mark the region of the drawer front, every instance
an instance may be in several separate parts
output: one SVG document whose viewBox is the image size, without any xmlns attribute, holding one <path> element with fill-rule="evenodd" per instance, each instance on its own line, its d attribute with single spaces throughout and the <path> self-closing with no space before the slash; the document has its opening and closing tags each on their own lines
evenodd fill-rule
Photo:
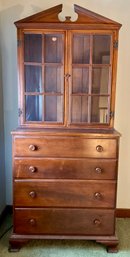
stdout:
<svg viewBox="0 0 130 257">
<path fill-rule="evenodd" d="M 14 161 L 14 177 L 17 178 L 29 178 L 33 179 L 38 178 L 49 179 L 55 179 L 59 178 L 64 179 L 116 179 L 117 175 L 117 161 L 112 159 L 106 159 L 102 160 L 98 159 L 75 159 L 67 158 L 45 158 L 32 158 L 16 158 Z"/>
<path fill-rule="evenodd" d="M 73 157 L 77 158 L 79 157 L 110 158 L 116 158 L 117 154 L 117 143 L 116 139 L 91 139 L 75 137 L 58 137 L 50 136 L 48 137 L 39 137 L 35 138 L 25 137 L 24 138 L 20 137 L 15 137 L 13 148 L 14 150 L 14 156 L 38 156 L 59 157 Z"/>
<path fill-rule="evenodd" d="M 36 208 L 37 209 L 29 208 L 25 209 L 18 208 L 15 209 L 14 222 L 14 233 L 21 234 L 32 234 L 67 235 L 114 235 L 114 210 L 82 209 L 68 209 L 70 208 L 65 209 L 59 208 L 61 209 L 55 208 L 52 209 L 48 208 L 44 209 Z"/>
<path fill-rule="evenodd" d="M 55 181 L 51 180 L 47 181 L 43 180 L 15 180 L 14 185 L 14 202 L 15 206 L 25 206 L 32 207 L 30 206 L 49 207 L 92 207 L 113 208 L 115 205 L 115 201 L 116 183 L 113 181 L 96 181 L 92 180 L 88 181 L 83 180 L 77 181 L 79 180 L 59 180 Z"/>
</svg>

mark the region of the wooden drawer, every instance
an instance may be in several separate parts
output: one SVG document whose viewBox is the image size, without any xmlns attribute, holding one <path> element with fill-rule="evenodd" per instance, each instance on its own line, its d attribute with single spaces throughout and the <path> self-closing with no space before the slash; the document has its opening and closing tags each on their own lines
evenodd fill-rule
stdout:
<svg viewBox="0 0 130 257">
<path fill-rule="evenodd" d="M 92 207 L 113 208 L 115 205 L 115 198 L 116 184 L 114 181 L 110 181 L 104 180 L 105 181 L 83 180 L 43 180 L 15 180 L 14 185 L 14 202 L 15 206 L 24 206 L 29 207 L 33 206 L 46 207 Z"/>
<path fill-rule="evenodd" d="M 84 209 L 72 209 L 66 208 L 68 209 L 48 208 L 43 209 L 37 208 L 28 208 L 26 209 L 16 208 L 14 218 L 14 233 L 23 234 L 33 234 L 66 235 L 114 235 L 114 211 L 112 210 Z"/>
<path fill-rule="evenodd" d="M 17 178 L 28 178 L 35 179 L 33 178 L 54 179 L 60 178 L 63 179 L 116 179 L 117 175 L 117 161 L 113 159 L 88 159 L 56 158 L 23 158 L 15 158 L 14 163 L 14 177 Z"/>
<path fill-rule="evenodd" d="M 64 137 L 60 136 L 58 137 L 54 136 L 51 136 L 47 137 L 39 137 L 35 138 L 27 137 L 15 137 L 14 142 L 13 148 L 14 150 L 14 156 L 30 156 L 34 157 L 38 156 L 59 157 L 72 157 L 78 158 L 78 157 L 111 158 L 116 158 L 117 156 L 117 143 L 116 139 L 102 139 L 90 138 L 68 137 Z"/>
</svg>

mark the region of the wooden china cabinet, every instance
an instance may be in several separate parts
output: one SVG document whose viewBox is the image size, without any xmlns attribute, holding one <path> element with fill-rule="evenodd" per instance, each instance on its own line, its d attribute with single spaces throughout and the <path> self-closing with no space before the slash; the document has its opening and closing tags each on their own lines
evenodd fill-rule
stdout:
<svg viewBox="0 0 130 257">
<path fill-rule="evenodd" d="M 13 211 L 14 223 L 13 232 L 10 238 L 10 251 L 16 251 L 26 242 L 32 239 L 79 239 L 94 240 L 107 246 L 109 252 L 117 252 L 118 239 L 115 233 L 115 217 L 119 139 L 120 135 L 114 128 L 114 116 L 118 39 L 118 34 L 121 24 L 76 5 L 74 5 L 74 9 L 78 16 L 77 21 L 71 21 L 71 17 L 66 16 L 64 21 L 59 20 L 59 15 L 62 10 L 62 4 L 16 22 L 18 34 L 18 50 L 19 106 L 19 128 L 12 132 L 13 150 Z"/>
</svg>

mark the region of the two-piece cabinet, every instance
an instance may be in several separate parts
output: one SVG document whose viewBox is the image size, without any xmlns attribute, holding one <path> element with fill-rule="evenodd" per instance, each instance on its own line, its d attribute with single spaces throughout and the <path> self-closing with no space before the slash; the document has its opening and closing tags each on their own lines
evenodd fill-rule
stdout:
<svg viewBox="0 0 130 257">
<path fill-rule="evenodd" d="M 78 16 L 77 21 L 71 21 L 71 17 L 66 17 L 64 21 L 60 21 L 58 16 L 62 9 L 62 4 L 54 7 L 19 21 L 15 23 L 18 33 L 18 64 L 19 106 L 18 110 L 19 118 L 19 128 L 12 132 L 13 152 L 13 209 L 14 223 L 13 232 L 10 238 L 10 250 L 16 250 L 25 242 L 31 239 L 80 239 L 95 240 L 106 245 L 109 251 L 116 251 L 118 242 L 115 232 L 115 217 L 119 140 L 120 134 L 114 130 L 114 119 L 116 74 L 118 43 L 118 32 L 121 25 L 114 21 L 75 5 L 74 9 Z"/>
</svg>

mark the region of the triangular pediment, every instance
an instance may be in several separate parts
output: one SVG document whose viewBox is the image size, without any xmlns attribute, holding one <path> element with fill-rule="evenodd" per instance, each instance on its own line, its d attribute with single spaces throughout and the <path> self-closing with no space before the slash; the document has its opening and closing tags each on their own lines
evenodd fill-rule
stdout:
<svg viewBox="0 0 130 257">
<path fill-rule="evenodd" d="M 78 14 L 78 18 L 76 22 L 80 22 L 79 23 L 83 21 L 85 22 L 83 23 L 98 24 L 113 24 L 113 25 L 115 24 L 122 25 L 120 24 L 119 23 L 105 17 L 101 15 L 96 13 L 84 8 L 79 6 L 75 4 L 74 5 L 74 9 L 77 14 Z"/>
<path fill-rule="evenodd" d="M 54 7 L 48 9 L 35 14 L 28 17 L 20 20 L 16 22 L 15 21 L 16 27 L 18 23 L 47 23 L 60 22 L 59 17 L 58 19 L 58 15 L 61 11 L 62 13 L 62 4 L 58 5 Z"/>
<path fill-rule="evenodd" d="M 85 24 L 92 25 L 96 24 L 105 25 L 112 25 L 118 28 L 122 27 L 121 26 L 121 24 L 105 17 L 89 10 L 74 4 L 74 10 L 78 15 L 78 17 L 76 21 L 71 21 L 71 17 L 67 16 L 66 17 L 65 21 L 61 21 L 58 16 L 62 11 L 62 4 L 61 4 L 59 5 L 58 5 L 43 11 L 35 14 L 28 17 L 15 22 L 15 24 L 18 28 L 20 25 L 21 24 L 27 24 L 31 23 L 37 25 L 35 24 L 56 23 L 62 23 Z"/>
</svg>

